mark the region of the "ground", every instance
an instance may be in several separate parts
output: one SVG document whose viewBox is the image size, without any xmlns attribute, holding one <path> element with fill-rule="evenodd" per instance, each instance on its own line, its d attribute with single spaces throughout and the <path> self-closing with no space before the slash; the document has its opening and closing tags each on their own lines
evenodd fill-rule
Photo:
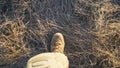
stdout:
<svg viewBox="0 0 120 68">
<path fill-rule="evenodd" d="M 65 55 L 68 56 L 70 63 L 70 68 L 119 68 L 120 66 L 120 53 L 119 55 L 120 49 L 120 1 L 118 0 L 66 0 L 0 0 L 0 68 L 25 68 L 26 63 L 29 58 L 37 54 L 43 53 L 45 52 L 49 52 L 51 39 L 54 33 L 59 32 L 60 32 L 64 35 L 65 39 Z"/>
</svg>

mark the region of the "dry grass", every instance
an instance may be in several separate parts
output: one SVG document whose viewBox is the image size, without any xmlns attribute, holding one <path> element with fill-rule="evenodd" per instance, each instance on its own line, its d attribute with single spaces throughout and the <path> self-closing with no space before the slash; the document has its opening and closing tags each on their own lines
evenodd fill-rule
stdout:
<svg viewBox="0 0 120 68">
<path fill-rule="evenodd" d="M 26 55 L 28 50 L 29 49 L 25 47 L 25 43 L 26 44 L 23 40 L 23 39 L 25 35 L 26 30 L 24 29 L 26 28 L 23 24 L 22 22 L 18 22 L 14 23 L 13 21 L 7 21 L 5 22 L 0 27 L 0 65 L 4 64 L 8 64 L 15 60 L 20 58 L 21 57 Z"/>
<path fill-rule="evenodd" d="M 40 53 L 47 52 L 49 51 L 50 44 L 51 38 L 55 32 L 60 32 L 64 34 L 66 46 L 65 49 L 65 53 L 68 57 L 70 62 L 70 68 L 115 68 L 120 67 L 120 33 L 120 5 L 119 0 L 110 0 L 112 1 L 106 0 L 101 1 L 97 0 L 25 0 L 27 1 L 19 0 L 21 1 L 13 0 L 6 1 L 4 0 L 0 0 L 0 68 L 24 68 L 28 59 L 33 56 Z"/>
</svg>

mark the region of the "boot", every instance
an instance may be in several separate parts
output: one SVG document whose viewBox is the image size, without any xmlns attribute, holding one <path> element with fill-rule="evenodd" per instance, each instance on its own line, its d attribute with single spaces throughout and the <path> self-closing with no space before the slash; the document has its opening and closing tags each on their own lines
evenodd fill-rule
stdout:
<svg viewBox="0 0 120 68">
<path fill-rule="evenodd" d="M 60 33 L 55 33 L 53 36 L 52 40 L 51 41 L 51 52 L 53 52 L 64 53 L 64 48 L 65 44 L 63 35 Z"/>
</svg>

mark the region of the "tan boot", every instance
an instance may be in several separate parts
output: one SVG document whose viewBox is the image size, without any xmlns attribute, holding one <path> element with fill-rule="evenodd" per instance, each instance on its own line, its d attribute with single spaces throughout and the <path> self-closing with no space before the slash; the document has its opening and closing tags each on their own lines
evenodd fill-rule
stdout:
<svg viewBox="0 0 120 68">
<path fill-rule="evenodd" d="M 65 44 L 63 35 L 60 33 L 55 33 L 53 36 L 52 40 L 51 41 L 51 51 L 54 52 L 64 53 L 64 48 Z"/>
</svg>

